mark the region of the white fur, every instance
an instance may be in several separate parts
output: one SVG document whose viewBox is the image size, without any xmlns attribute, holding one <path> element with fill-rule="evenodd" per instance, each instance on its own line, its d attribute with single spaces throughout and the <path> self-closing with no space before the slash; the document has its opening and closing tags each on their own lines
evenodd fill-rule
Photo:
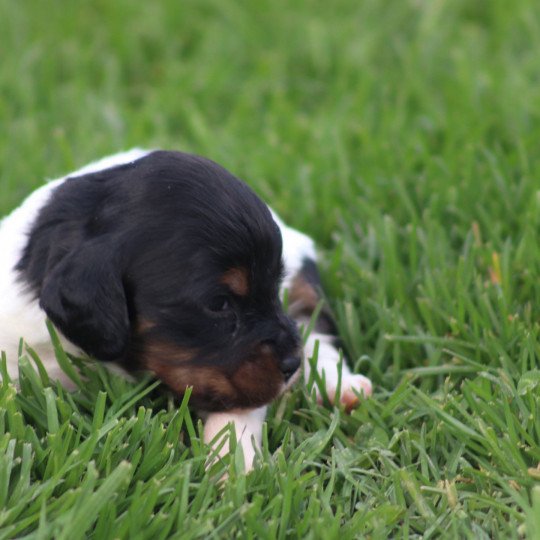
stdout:
<svg viewBox="0 0 540 540">
<path fill-rule="evenodd" d="M 70 384 L 56 363 L 45 322 L 46 315 L 39 306 L 37 299 L 18 281 L 15 266 L 21 257 L 31 228 L 40 210 L 52 196 L 54 190 L 68 178 L 65 177 L 49 182 L 31 194 L 20 206 L 0 222 L 0 349 L 6 351 L 8 362 L 8 371 L 12 378 L 17 379 L 18 348 L 21 337 L 38 353 L 52 377 L 60 379 L 64 384 Z M 246 467 L 251 468 L 255 454 L 253 443 L 260 445 L 266 406 L 258 409 L 209 414 L 205 424 L 204 438 L 207 443 L 224 444 L 219 454 L 224 455 L 228 450 L 228 441 L 215 440 L 216 435 L 229 423 L 234 423 L 237 437 L 243 449 Z M 315 246 L 311 238 L 289 227 L 272 211 L 273 218 L 280 228 L 283 239 L 283 253 L 285 269 L 283 289 L 287 289 L 300 269 L 305 258 L 316 260 Z M 333 400 L 337 390 L 339 354 L 326 335 L 314 333 L 308 337 L 305 349 L 304 371 L 308 381 L 311 367 L 308 359 L 312 357 L 318 341 L 317 371 L 326 382 L 327 395 Z M 134 149 L 95 161 L 68 176 L 72 178 L 134 161 L 145 156 L 149 151 Z M 363 376 L 351 374 L 347 366 L 343 364 L 341 386 L 341 400 L 348 406 L 356 401 L 354 390 L 367 396 L 371 395 L 371 382 Z M 69 352 L 78 353 L 78 348 L 64 339 L 64 345 Z"/>
<path fill-rule="evenodd" d="M 42 357 L 47 368 L 56 374 L 57 365 L 53 360 L 44 314 L 33 297 L 17 279 L 14 267 L 21 257 L 27 238 L 27 234 L 39 210 L 47 201 L 53 189 L 63 181 L 58 180 L 49 183 L 32 193 L 23 204 L 0 222 L 0 347 L 6 352 L 8 360 L 8 370 L 12 379 L 17 373 L 17 354 L 20 337 L 26 336 L 30 343 Z"/>
<path fill-rule="evenodd" d="M 204 427 L 204 443 L 211 444 L 215 448 L 220 448 L 216 457 L 222 458 L 229 453 L 229 440 L 227 431 L 217 439 L 216 436 L 228 425 L 232 423 L 234 425 L 237 441 L 242 447 L 245 465 L 248 470 L 252 467 L 255 456 L 255 449 L 260 447 L 262 436 L 262 428 L 266 415 L 267 406 L 255 409 L 230 411 L 221 413 L 211 413 L 207 416 Z"/>
<path fill-rule="evenodd" d="M 304 259 L 308 258 L 314 261 L 317 259 L 314 242 L 310 237 L 292 228 L 288 227 L 270 207 L 273 219 L 279 227 L 283 238 L 283 257 L 285 269 L 285 273 L 282 285 L 282 291 L 289 288 L 295 275 L 301 270 Z"/>
</svg>

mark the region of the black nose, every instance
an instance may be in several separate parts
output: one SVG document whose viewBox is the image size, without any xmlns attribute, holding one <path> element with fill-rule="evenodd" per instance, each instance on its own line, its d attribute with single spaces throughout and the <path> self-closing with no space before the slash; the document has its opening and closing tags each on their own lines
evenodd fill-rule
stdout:
<svg viewBox="0 0 540 540">
<path fill-rule="evenodd" d="M 293 374 L 297 371 L 300 365 L 301 361 L 300 356 L 288 356 L 282 361 L 280 365 L 280 369 L 284 376 L 286 380 L 289 380 Z"/>
</svg>

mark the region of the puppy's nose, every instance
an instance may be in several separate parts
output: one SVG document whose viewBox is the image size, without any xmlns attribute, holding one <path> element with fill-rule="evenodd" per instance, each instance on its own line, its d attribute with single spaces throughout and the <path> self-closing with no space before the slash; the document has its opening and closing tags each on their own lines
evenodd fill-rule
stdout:
<svg viewBox="0 0 540 540">
<path fill-rule="evenodd" d="M 298 369 L 300 365 L 301 361 L 300 356 L 288 356 L 282 361 L 280 365 L 280 369 L 284 376 L 287 382 L 291 377 Z"/>
</svg>

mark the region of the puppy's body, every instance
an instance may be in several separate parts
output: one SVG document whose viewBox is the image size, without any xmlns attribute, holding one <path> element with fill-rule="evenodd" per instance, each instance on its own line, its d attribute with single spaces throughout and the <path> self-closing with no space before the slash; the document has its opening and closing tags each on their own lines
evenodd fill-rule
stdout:
<svg viewBox="0 0 540 540">
<path fill-rule="evenodd" d="M 193 385 L 193 404 L 210 412 L 205 425 L 205 440 L 210 441 L 229 421 L 234 423 L 249 466 L 253 456 L 252 437 L 259 441 L 266 405 L 297 378 L 301 344 L 295 323 L 282 311 L 277 289 L 289 290 L 289 313 L 299 324 L 307 323 L 319 300 L 313 240 L 288 227 L 241 182 L 213 162 L 185 154 L 169 152 L 149 152 L 137 149 L 103 159 L 72 174 L 44 185 L 0 223 L 0 349 L 7 351 L 9 376 L 17 378 L 17 349 L 21 337 L 37 351 L 52 376 L 63 379 L 54 357 L 45 323 L 47 315 L 59 330 L 67 350 L 76 354 L 85 353 L 129 371 L 150 370 L 178 394 Z M 339 354 L 333 344 L 331 320 L 323 313 L 304 347 L 304 369 L 309 373 L 309 359 L 318 345 L 318 372 L 326 379 L 327 393 L 332 399 L 337 387 Z M 356 402 L 355 391 L 371 394 L 369 379 L 351 374 L 344 364 L 342 376 L 342 399 L 349 407 Z"/>
</svg>

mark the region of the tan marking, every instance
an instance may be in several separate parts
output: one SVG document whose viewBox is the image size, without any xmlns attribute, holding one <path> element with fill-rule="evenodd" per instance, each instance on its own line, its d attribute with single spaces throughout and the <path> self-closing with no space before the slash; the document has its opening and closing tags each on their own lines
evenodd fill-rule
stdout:
<svg viewBox="0 0 540 540">
<path fill-rule="evenodd" d="M 313 314 L 316 310 L 322 298 L 317 289 L 313 285 L 308 282 L 301 271 L 293 279 L 289 291 L 288 301 L 289 300 L 288 314 L 300 324 L 308 325 Z M 323 334 L 327 334 L 331 335 L 335 334 L 335 328 L 332 315 L 326 303 L 323 303 L 317 319 L 315 325 L 314 329 Z"/>
<path fill-rule="evenodd" d="M 140 319 L 137 324 L 137 328 L 138 332 L 143 333 L 154 328 L 156 326 L 155 322 L 148 319 Z"/>
<path fill-rule="evenodd" d="M 248 273 L 245 268 L 235 268 L 237 267 L 229 269 L 222 277 L 221 280 L 222 283 L 227 285 L 234 293 L 240 296 L 247 296 L 249 292 L 249 286 Z"/>
<path fill-rule="evenodd" d="M 237 369 L 231 374 L 224 365 L 199 365 L 192 361 L 197 357 L 198 351 L 194 349 L 182 348 L 167 342 L 153 341 L 149 335 L 142 347 L 143 353 L 143 367 L 151 372 L 177 394 L 183 394 L 188 387 L 192 388 L 191 400 L 193 404 L 207 404 L 210 397 L 214 403 L 223 403 L 224 409 L 235 407 L 246 408 L 259 407 L 270 402 L 281 393 L 284 387 L 283 375 L 280 370 L 278 360 L 270 347 L 263 345 L 256 347 L 251 358 L 239 363 Z"/>
<path fill-rule="evenodd" d="M 246 405 L 259 406 L 270 402 L 279 394 L 284 385 L 283 375 L 280 370 L 278 365 L 278 361 L 271 349 L 266 345 L 260 345 L 255 352 L 256 360 L 246 361 L 241 364 L 234 374 L 231 380 L 238 392 L 244 397 Z"/>
<path fill-rule="evenodd" d="M 171 364 L 176 365 L 180 362 L 188 362 L 195 356 L 196 351 L 192 349 L 183 348 L 164 342 L 154 341 L 156 342 L 150 342 L 146 345 L 145 349 L 146 365 L 147 369 L 152 369 L 160 364 Z"/>
<path fill-rule="evenodd" d="M 184 349 L 166 342 L 156 342 L 148 341 L 144 349 L 144 367 L 150 371 L 176 393 L 183 394 L 188 387 L 192 387 L 192 399 L 195 403 L 200 396 L 211 395 L 226 402 L 234 403 L 245 398 L 239 393 L 241 392 L 218 367 L 193 365 L 188 363 L 195 357 L 198 351 L 191 349 Z"/>
<path fill-rule="evenodd" d="M 168 386 L 177 393 L 181 394 L 185 392 L 188 387 L 193 387 L 193 397 L 195 398 L 199 395 L 210 394 L 222 397 L 228 399 L 233 399 L 236 395 L 234 388 L 223 374 L 216 369 L 205 367 L 192 368 L 192 367 L 173 366 L 165 364 L 154 364 L 153 372 Z"/>
<path fill-rule="evenodd" d="M 194 359 L 196 351 L 188 349 L 183 349 L 167 343 L 158 342 L 148 344 L 145 350 L 145 367 L 153 373 L 175 392 L 182 393 L 189 387 L 193 387 L 193 396 L 208 392 L 232 399 L 235 395 L 234 388 L 224 375 L 216 368 L 205 366 L 181 365 Z"/>
<path fill-rule="evenodd" d="M 289 302 L 289 314 L 293 317 L 297 317 L 301 315 L 309 315 L 314 312 L 320 299 L 318 293 L 311 284 L 307 282 L 301 273 L 300 273 L 295 276 L 289 289 L 289 294 L 288 298 Z"/>
</svg>

